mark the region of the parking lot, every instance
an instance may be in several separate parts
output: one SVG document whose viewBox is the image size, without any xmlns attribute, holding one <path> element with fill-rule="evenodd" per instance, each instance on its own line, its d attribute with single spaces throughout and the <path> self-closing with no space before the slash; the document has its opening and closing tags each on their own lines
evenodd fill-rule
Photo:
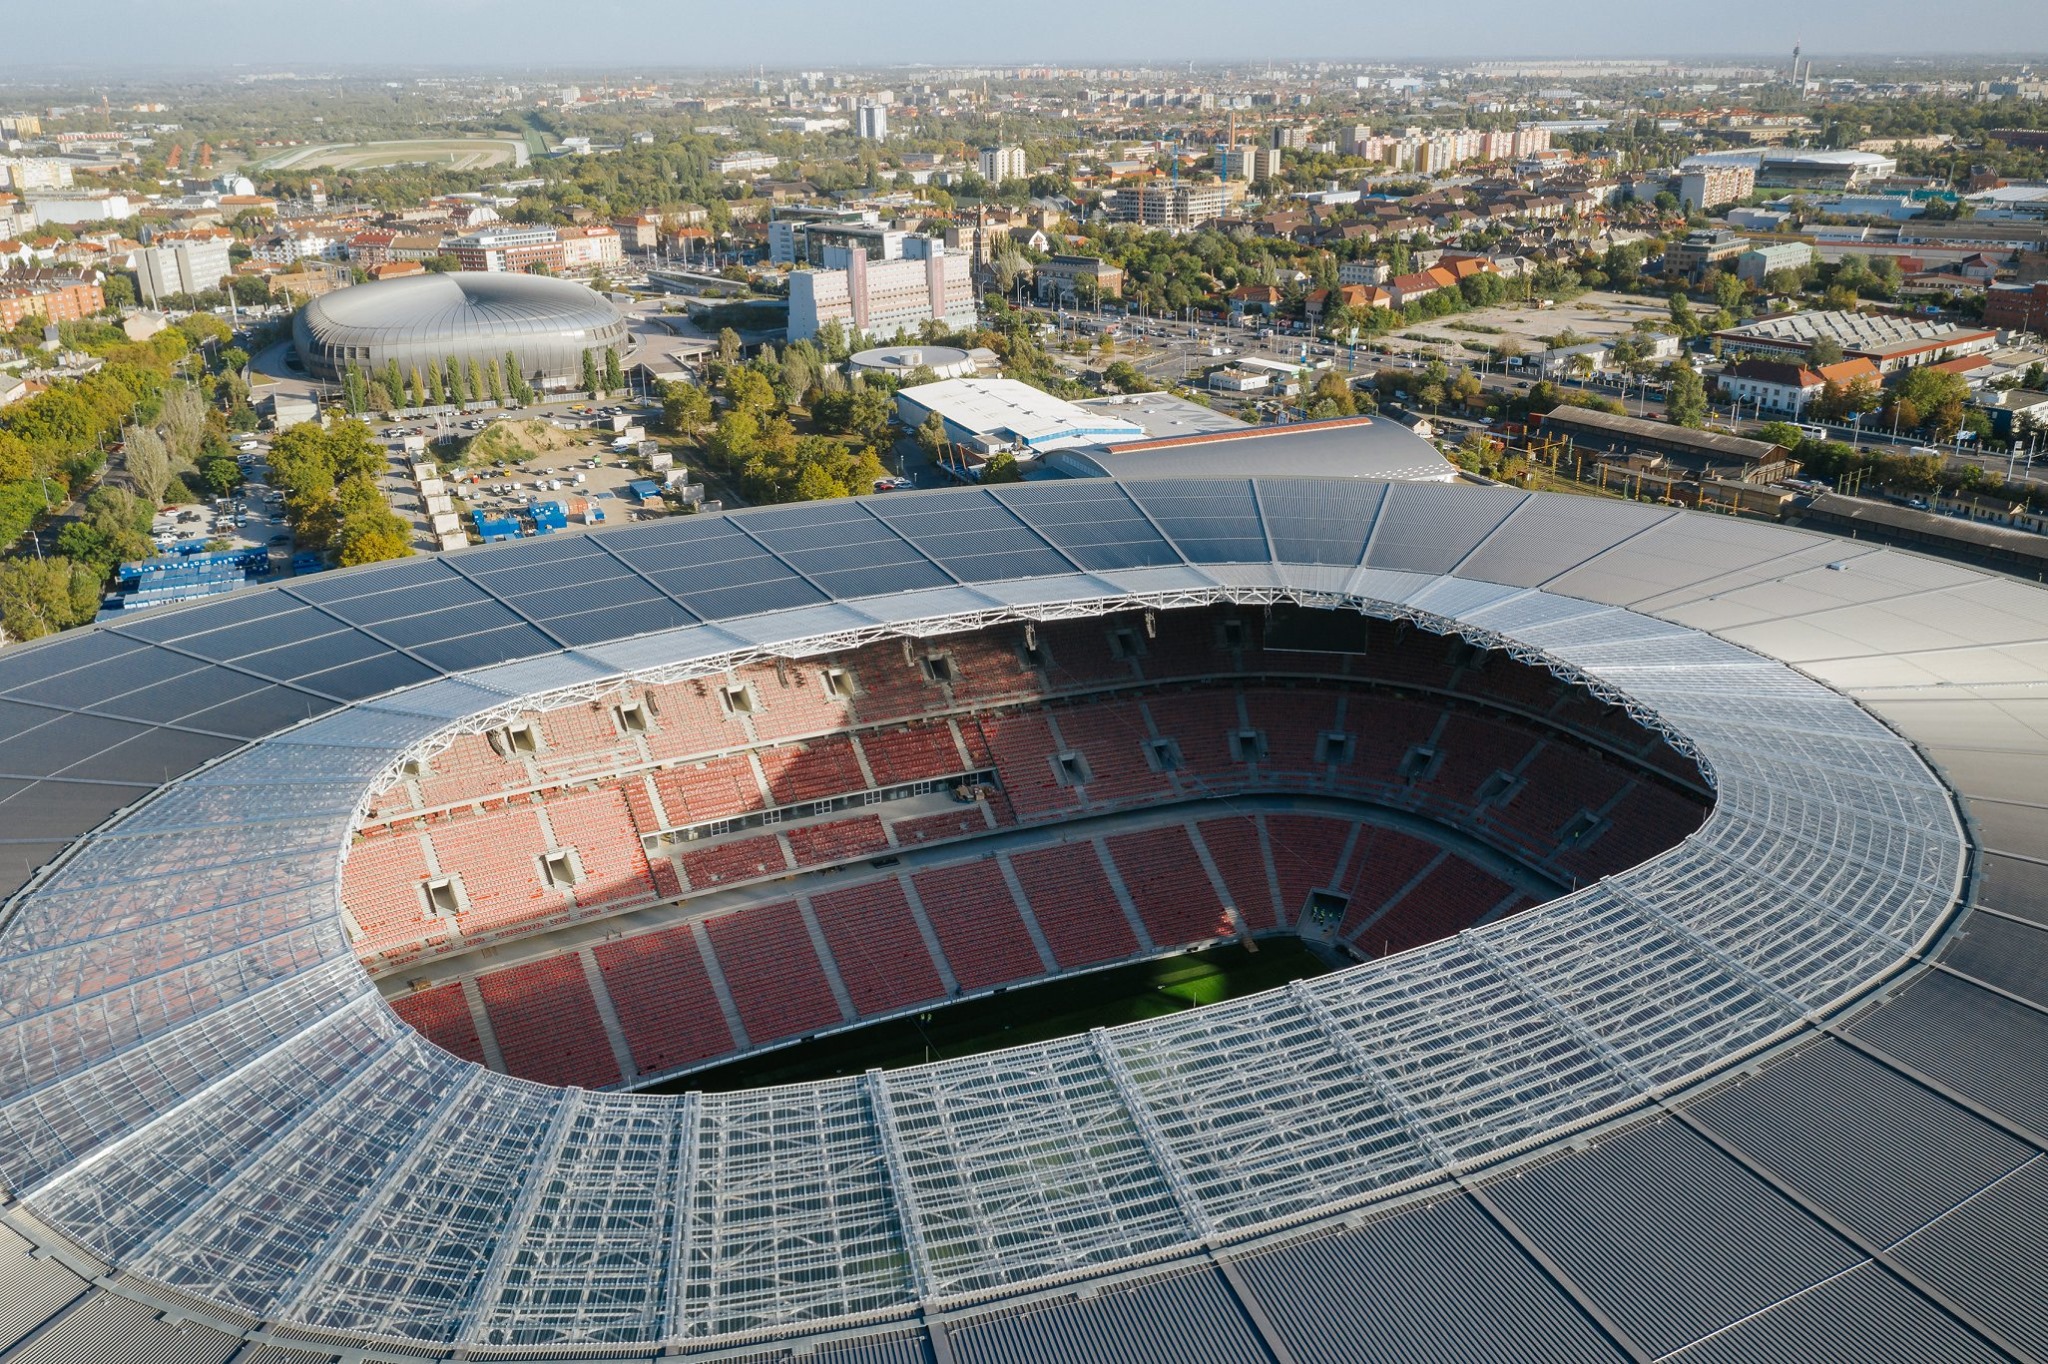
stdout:
<svg viewBox="0 0 2048 1364">
<path fill-rule="evenodd" d="M 237 451 L 246 482 L 230 497 L 209 502 L 178 504 L 161 509 L 152 520 L 151 537 L 161 552 L 176 544 L 196 539 L 224 541 L 230 547 L 267 546 L 272 552 L 274 567 L 281 572 L 288 569 L 292 537 L 282 513 L 282 495 L 267 484 L 266 446 L 252 438 L 243 438 Z"/>
<path fill-rule="evenodd" d="M 469 531 L 469 511 L 508 515 L 549 500 L 568 504 L 571 531 L 588 528 L 576 507 L 579 500 L 592 504 L 602 513 L 604 525 L 622 524 L 652 513 L 639 512 L 626 488 L 630 482 L 650 477 L 645 460 L 636 451 L 615 450 L 611 419 L 619 415 L 644 428 L 658 419 L 659 408 L 629 402 L 595 407 L 581 403 L 528 408 L 443 429 L 395 427 L 380 429 L 391 455 L 384 488 L 394 510 L 413 524 L 416 549 L 432 549 L 436 543 L 410 468 L 415 459 L 430 460 L 439 467 Z M 522 456 L 502 463 L 471 463 L 465 451 L 498 422 L 529 423 L 546 422 L 550 449 L 527 449 Z M 407 455 L 404 436 L 416 432 L 428 438 L 424 453 Z"/>
</svg>

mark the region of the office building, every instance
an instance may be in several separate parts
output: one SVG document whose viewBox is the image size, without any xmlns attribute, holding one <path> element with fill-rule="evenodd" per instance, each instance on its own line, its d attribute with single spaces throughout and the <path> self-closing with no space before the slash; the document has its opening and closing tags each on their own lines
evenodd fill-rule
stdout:
<svg viewBox="0 0 2048 1364">
<path fill-rule="evenodd" d="M 1768 276 L 1782 270 L 1802 270 L 1814 260 L 1814 249 L 1804 242 L 1760 243 L 1736 257 L 1736 276 L 1747 283 L 1762 287 Z"/>
<path fill-rule="evenodd" d="M 1667 247 L 1664 256 L 1664 274 L 1668 278 L 1692 284 L 1699 284 L 1711 269 L 1730 263 L 1752 248 L 1753 242 L 1741 235 L 1726 231 L 1702 230 L 1689 233 L 1684 239 Z"/>
<path fill-rule="evenodd" d="M 1036 268 L 1034 282 L 1036 295 L 1040 303 L 1057 303 L 1064 306 L 1121 298 L 1124 280 L 1123 270 L 1109 262 L 1094 257 L 1073 255 L 1055 255 Z"/>
<path fill-rule="evenodd" d="M 905 256 L 904 242 L 910 234 L 902 230 L 884 227 L 873 210 L 822 210 L 817 209 L 776 209 L 776 218 L 767 225 L 771 264 L 826 266 L 828 250 L 859 250 L 872 261 L 898 260 Z"/>
<path fill-rule="evenodd" d="M 971 328 L 978 320 L 970 259 L 948 251 L 935 239 L 909 236 L 901 259 L 872 261 L 862 249 L 828 248 L 826 269 L 799 269 L 789 276 L 789 339 L 809 339 L 834 321 L 852 335 L 885 338 L 901 333 L 914 336 L 930 321 L 956 331 Z"/>
</svg>

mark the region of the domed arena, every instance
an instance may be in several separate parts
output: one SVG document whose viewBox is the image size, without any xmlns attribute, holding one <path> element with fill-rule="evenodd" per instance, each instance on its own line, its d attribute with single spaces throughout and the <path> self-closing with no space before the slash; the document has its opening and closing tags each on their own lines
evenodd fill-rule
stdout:
<svg viewBox="0 0 2048 1364">
<path fill-rule="evenodd" d="M 0 1349 L 11 1360 L 151 1357 L 188 1364 L 696 1358 L 857 1364 L 1989 1360 L 2048 1357 L 2048 801 L 2048 591 L 1880 546 L 1664 508 L 1467 486 L 1280 477 L 1062 480 L 685 517 L 329 573 L 0 653 L 0 757 L 11 858 L 0 955 Z"/>
<path fill-rule="evenodd" d="M 581 283 L 537 275 L 485 272 L 452 272 L 405 277 L 355 286 L 313 299 L 294 317 L 294 347 L 304 368 L 317 377 L 337 381 L 351 363 L 368 375 L 395 363 L 404 374 L 416 366 L 444 363 L 450 357 L 487 365 L 511 353 L 518 359 L 522 376 L 542 387 L 578 381 L 585 353 L 626 346 L 628 334 L 623 318 L 608 301 Z"/>
</svg>

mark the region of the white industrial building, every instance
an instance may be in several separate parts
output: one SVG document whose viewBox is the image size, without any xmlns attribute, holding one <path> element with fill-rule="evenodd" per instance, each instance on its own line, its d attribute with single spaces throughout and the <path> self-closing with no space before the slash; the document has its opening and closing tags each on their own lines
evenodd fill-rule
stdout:
<svg viewBox="0 0 2048 1364">
<path fill-rule="evenodd" d="M 1019 381 L 1004 379 L 956 378 L 900 390 L 896 395 L 899 419 L 913 429 L 934 412 L 944 421 L 949 440 L 967 451 L 984 455 L 1009 448 L 1031 456 L 1071 446 L 1109 444 L 1146 439 L 1148 432 L 1142 424 L 1062 400 Z"/>
</svg>

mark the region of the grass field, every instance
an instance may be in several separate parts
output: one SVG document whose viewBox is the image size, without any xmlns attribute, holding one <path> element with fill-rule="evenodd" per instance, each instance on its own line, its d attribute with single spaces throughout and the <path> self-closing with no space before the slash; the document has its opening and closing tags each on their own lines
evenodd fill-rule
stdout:
<svg viewBox="0 0 2048 1364">
<path fill-rule="evenodd" d="M 414 139 L 348 144 L 325 144 L 290 148 L 255 163 L 254 168 L 265 170 L 363 170 L 402 165 L 421 164 L 460 170 L 477 169 L 524 162 L 528 143 L 521 138 L 455 139 Z"/>
<path fill-rule="evenodd" d="M 1262 940 L 1256 953 L 1233 944 L 1014 989 L 999 995 L 936 1008 L 922 1015 L 890 1020 L 785 1049 L 744 1058 L 655 1086 L 656 1092 L 717 1091 L 802 1082 L 985 1052 L 1155 1017 L 1258 992 L 1332 969 L 1292 937 Z"/>
</svg>

